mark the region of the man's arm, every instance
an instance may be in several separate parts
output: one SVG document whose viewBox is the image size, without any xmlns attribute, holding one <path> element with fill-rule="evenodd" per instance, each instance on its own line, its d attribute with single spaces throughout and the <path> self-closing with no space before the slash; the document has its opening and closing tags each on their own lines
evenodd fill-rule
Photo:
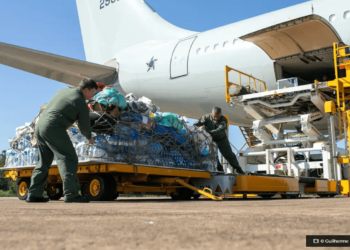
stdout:
<svg viewBox="0 0 350 250">
<path fill-rule="evenodd" d="M 204 116 L 202 117 L 198 120 L 198 121 L 193 124 L 194 126 L 199 127 L 206 125 L 205 124 L 205 116 Z"/>
<path fill-rule="evenodd" d="M 81 134 L 83 134 L 89 141 L 91 138 L 91 131 L 90 122 L 89 111 L 87 106 L 84 101 L 84 106 L 82 106 L 80 107 L 80 111 L 78 115 L 78 126 L 80 130 Z"/>
<path fill-rule="evenodd" d="M 207 131 L 211 136 L 216 137 L 221 135 L 226 134 L 227 124 L 227 122 L 225 121 L 221 121 L 218 127 L 219 128 L 209 131 L 207 129 Z"/>
</svg>

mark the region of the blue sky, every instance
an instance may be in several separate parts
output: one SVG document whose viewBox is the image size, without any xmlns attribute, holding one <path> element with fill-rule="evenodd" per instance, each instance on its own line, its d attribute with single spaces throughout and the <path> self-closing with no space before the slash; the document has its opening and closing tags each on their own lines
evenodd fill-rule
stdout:
<svg viewBox="0 0 350 250">
<path fill-rule="evenodd" d="M 19 0 L 15 1 L 0 1 L 0 42 L 7 43 L 77 59 L 85 60 L 85 57 L 80 28 L 76 5 L 74 0 L 59 0 L 54 1 L 40 0 L 30 1 Z M 156 10 L 158 14 L 171 23 L 182 28 L 195 31 L 205 31 L 262 14 L 304 2 L 306 0 L 252 0 L 248 1 L 230 0 L 218 0 L 214 1 L 204 0 L 147 0 L 150 6 Z M 39 111 L 41 105 L 48 102 L 55 92 L 67 86 L 65 84 L 14 69 L 0 64 L 1 98 L 2 103 L 0 108 L 2 117 L 0 125 L 0 151 L 9 148 L 8 139 L 15 136 L 15 128 L 33 120 Z M 244 141 L 237 127 L 230 127 L 230 141 L 237 147 L 241 147 Z"/>
</svg>

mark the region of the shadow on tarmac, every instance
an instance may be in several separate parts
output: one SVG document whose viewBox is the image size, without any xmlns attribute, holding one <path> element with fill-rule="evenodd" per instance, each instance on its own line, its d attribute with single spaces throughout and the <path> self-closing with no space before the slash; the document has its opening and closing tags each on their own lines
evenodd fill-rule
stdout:
<svg viewBox="0 0 350 250">
<path fill-rule="evenodd" d="M 169 197 L 170 198 L 151 198 L 147 199 L 143 198 L 118 198 L 117 200 L 105 202 L 98 202 L 101 203 L 109 203 L 113 202 L 124 203 L 134 203 L 153 202 L 164 203 L 185 202 L 209 202 L 207 201 L 214 202 L 210 199 L 208 198 L 201 198 L 197 200 L 192 199 L 190 200 L 173 200 Z M 274 198 L 268 198 L 264 199 L 264 198 L 257 197 L 255 198 L 228 198 L 223 200 L 223 201 L 240 202 L 248 202 L 255 201 L 253 202 L 269 201 L 267 200 L 278 202 L 284 202 L 288 200 L 301 200 L 314 199 L 319 197 L 300 197 L 292 199 L 283 199 L 278 197 Z"/>
</svg>

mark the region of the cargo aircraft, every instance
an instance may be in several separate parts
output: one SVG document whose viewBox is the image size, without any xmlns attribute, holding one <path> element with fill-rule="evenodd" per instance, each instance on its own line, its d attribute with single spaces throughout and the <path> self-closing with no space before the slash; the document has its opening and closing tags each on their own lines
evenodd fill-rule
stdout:
<svg viewBox="0 0 350 250">
<path fill-rule="evenodd" d="M 251 126 L 252 120 L 241 107 L 231 108 L 225 101 L 225 65 L 244 72 L 266 82 L 266 88 L 270 90 L 275 89 L 277 80 L 290 77 L 298 77 L 309 82 L 334 73 L 332 46 L 334 42 L 350 44 L 350 7 L 349 0 L 314 0 L 207 31 L 199 32 L 184 30 L 169 23 L 162 18 L 143 0 L 76 0 L 87 62 L 11 45 L 0 43 L 0 63 L 12 67 L 74 86 L 78 84 L 83 77 L 89 77 L 112 86 L 122 93 L 133 93 L 137 96 L 147 96 L 164 110 L 193 118 L 197 118 L 209 112 L 213 106 L 221 106 L 233 125 Z"/>
</svg>

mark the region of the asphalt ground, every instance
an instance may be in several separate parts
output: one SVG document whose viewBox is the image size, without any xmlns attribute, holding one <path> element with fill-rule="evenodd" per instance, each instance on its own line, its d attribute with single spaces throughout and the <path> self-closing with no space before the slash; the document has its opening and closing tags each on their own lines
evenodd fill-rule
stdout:
<svg viewBox="0 0 350 250">
<path fill-rule="evenodd" d="M 306 245 L 306 235 L 343 235 L 350 234 L 349 214 L 350 210 L 350 198 L 302 198 L 287 200 L 275 198 L 267 200 L 255 198 L 242 199 L 238 198 L 220 202 L 203 199 L 188 201 L 174 201 L 165 198 L 159 199 L 147 199 L 143 198 L 131 199 L 121 199 L 111 202 L 92 202 L 88 204 L 66 204 L 62 201 L 52 201 L 42 204 L 29 204 L 16 198 L 0 198 L 0 249 L 34 249 L 139 249 L 194 249 L 198 250 L 215 249 L 304 249 Z"/>
</svg>

